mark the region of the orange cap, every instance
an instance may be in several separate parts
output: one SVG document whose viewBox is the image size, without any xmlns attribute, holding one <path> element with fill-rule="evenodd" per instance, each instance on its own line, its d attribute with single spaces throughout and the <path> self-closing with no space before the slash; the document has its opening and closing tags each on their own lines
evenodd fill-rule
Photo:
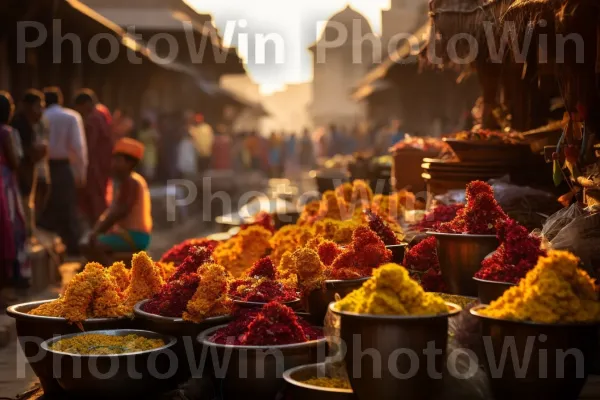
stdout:
<svg viewBox="0 0 600 400">
<path fill-rule="evenodd" d="M 116 143 L 113 150 L 113 154 L 122 154 L 127 155 L 139 160 L 143 158 L 145 147 L 142 143 L 134 139 L 130 138 L 121 138 Z"/>
</svg>

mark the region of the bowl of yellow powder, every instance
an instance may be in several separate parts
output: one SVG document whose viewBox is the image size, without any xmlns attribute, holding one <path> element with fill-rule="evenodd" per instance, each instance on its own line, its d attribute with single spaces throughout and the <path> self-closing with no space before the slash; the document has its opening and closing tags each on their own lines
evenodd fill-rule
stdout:
<svg viewBox="0 0 600 400">
<path fill-rule="evenodd" d="M 302 400 L 306 399 L 317 400 L 356 400 L 348 380 L 344 378 L 334 377 L 327 373 L 327 369 L 324 363 L 299 366 L 285 371 L 283 376 L 287 384 L 286 396 L 291 400 Z"/>
<path fill-rule="evenodd" d="M 580 260 L 570 253 L 562 251 L 550 251 L 547 257 L 540 257 L 536 266 L 515 286 L 507 290 L 501 297 L 487 305 L 476 306 L 469 311 L 481 321 L 482 340 L 485 350 L 483 364 L 487 369 L 493 393 L 496 398 L 510 398 L 577 399 L 597 357 L 599 349 L 600 305 L 594 282 L 586 272 L 578 268 Z M 509 357 L 503 365 L 497 362 L 504 356 Z"/>
<path fill-rule="evenodd" d="M 373 276 L 359 289 L 351 293 L 341 300 L 330 305 L 330 311 L 339 317 L 340 337 L 346 348 L 344 359 L 351 385 L 358 398 L 369 398 L 386 399 L 395 394 L 401 393 L 405 398 L 418 399 L 434 398 L 442 381 L 429 373 L 428 368 L 435 368 L 441 374 L 444 370 L 446 349 L 448 338 L 448 319 L 462 311 L 460 306 L 446 302 L 437 294 L 425 292 L 419 284 L 411 278 L 405 268 L 396 264 L 388 264 L 374 270 Z M 435 354 L 425 355 L 435 350 Z"/>
<path fill-rule="evenodd" d="M 117 397 L 138 398 L 165 391 L 170 388 L 178 365 L 172 349 L 176 342 L 176 338 L 149 331 L 124 329 L 122 330 L 107 330 L 86 332 L 57 336 L 42 343 L 40 348 L 48 353 L 52 360 L 53 376 L 65 392 L 76 397 L 105 399 Z"/>
</svg>

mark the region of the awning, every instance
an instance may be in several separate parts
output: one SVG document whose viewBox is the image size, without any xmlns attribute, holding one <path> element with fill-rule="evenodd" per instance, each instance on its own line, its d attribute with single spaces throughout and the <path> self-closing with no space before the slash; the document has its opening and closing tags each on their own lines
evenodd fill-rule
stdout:
<svg viewBox="0 0 600 400">
<path fill-rule="evenodd" d="M 431 25 L 428 21 L 414 33 L 415 40 L 409 41 L 405 40 L 399 48 L 394 52 L 389 54 L 383 62 L 369 71 L 365 77 L 361 80 L 357 87 L 352 93 L 352 98 L 357 101 L 362 100 L 375 92 L 387 89 L 389 84 L 382 82 L 386 77 L 390 69 L 395 65 L 404 65 L 416 63 L 418 61 L 417 57 L 422 51 L 430 40 Z"/>
</svg>

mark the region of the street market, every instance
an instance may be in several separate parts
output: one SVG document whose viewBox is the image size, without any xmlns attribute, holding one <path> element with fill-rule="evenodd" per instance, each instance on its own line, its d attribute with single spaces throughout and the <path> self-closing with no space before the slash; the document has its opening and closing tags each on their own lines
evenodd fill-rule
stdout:
<svg viewBox="0 0 600 400">
<path fill-rule="evenodd" d="M 357 40 L 329 49 L 339 24 L 371 31 L 372 21 L 348 4 L 329 18 L 309 49 L 314 59 L 312 122 L 266 134 L 266 121 L 282 123 L 281 101 L 239 90 L 239 79 L 256 79 L 246 45 L 227 43 L 217 13 L 199 13 L 201 1 L 122 0 L 113 5 L 92 0 L 11 0 L 0 6 L 0 101 L 0 303 L 4 310 L 0 323 L 0 399 L 39 400 L 86 399 L 228 400 L 373 399 L 600 400 L 600 130 L 600 4 L 594 0 L 430 0 L 411 10 L 393 0 L 382 14 L 381 41 L 389 35 L 389 21 L 405 24 L 414 41 L 395 43 L 379 62 L 348 59 Z M 52 40 L 28 51 L 25 67 L 18 62 L 20 22 L 33 21 L 51 32 L 56 19 L 82 43 L 99 45 L 95 35 L 109 35 L 122 51 L 112 63 L 100 63 L 90 55 L 56 64 Z M 207 58 L 197 64 L 192 54 L 168 59 L 150 36 L 165 34 L 183 47 L 190 37 L 208 42 Z M 334 77 L 358 64 L 351 85 Z M 319 65 L 321 45 L 340 56 Z M 143 35 L 131 35 L 128 26 L 136 25 Z M 339 82 L 339 92 L 322 88 Z M 228 75 L 236 84 L 224 87 Z"/>
</svg>

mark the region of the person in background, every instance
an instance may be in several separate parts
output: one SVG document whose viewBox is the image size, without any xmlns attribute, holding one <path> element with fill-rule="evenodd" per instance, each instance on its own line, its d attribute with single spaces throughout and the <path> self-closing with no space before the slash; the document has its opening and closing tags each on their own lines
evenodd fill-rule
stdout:
<svg viewBox="0 0 600 400">
<path fill-rule="evenodd" d="M 103 115 L 105 119 L 107 124 L 111 127 L 112 127 L 113 120 L 112 115 L 108 107 L 103 104 L 99 103 L 96 104 L 96 109 Z"/>
<path fill-rule="evenodd" d="M 21 202 L 16 174 L 20 161 L 14 144 L 12 128 L 8 125 L 14 114 L 14 104 L 11 96 L 6 92 L 0 92 L 0 230 L 2 234 L 0 238 L 0 288 L 11 280 L 16 287 L 27 286 L 27 280 L 23 271 L 26 261 L 25 243 L 26 239 L 26 231 L 25 218 Z"/>
<path fill-rule="evenodd" d="M 88 261 L 95 261 L 105 265 L 111 264 L 110 255 L 118 252 L 136 252 L 146 250 L 150 245 L 153 222 L 152 218 L 150 193 L 146 182 L 143 177 L 133 171 L 144 156 L 144 147 L 142 143 L 130 138 L 122 138 L 115 144 L 111 161 L 111 179 L 108 186 L 107 195 L 108 209 L 103 213 L 87 236 L 82 242 L 82 250 Z"/>
<path fill-rule="evenodd" d="M 39 225 L 43 228 L 56 233 L 60 236 L 67 248 L 67 254 L 74 255 L 78 254 L 78 244 L 80 232 L 77 214 L 77 188 L 85 185 L 87 167 L 88 163 L 86 142 L 83 129 L 83 123 L 81 117 L 74 111 L 63 107 L 63 99 L 62 92 L 56 86 L 44 89 L 45 100 L 48 107 L 44 113 L 44 119 L 48 122 L 49 135 L 48 148 L 51 185 L 47 204 L 39 219 Z"/>
<path fill-rule="evenodd" d="M 220 170 L 231 170 L 233 167 L 232 159 L 233 145 L 233 140 L 227 132 L 227 127 L 222 124 L 217 126 L 216 133 L 214 140 L 213 147 L 211 165 L 211 169 Z"/>
<path fill-rule="evenodd" d="M 159 135 L 150 118 L 143 118 L 141 125 L 141 130 L 139 134 L 139 139 L 145 148 L 144 156 L 141 162 L 142 172 L 143 175 L 146 179 L 151 181 L 154 177 L 158 160 L 157 145 L 159 139 Z"/>
<path fill-rule="evenodd" d="M 21 194 L 25 199 L 26 204 L 29 204 L 29 199 L 33 186 L 35 165 L 46 157 L 48 149 L 47 144 L 39 138 L 36 129 L 42 118 L 45 104 L 43 93 L 34 89 L 30 89 L 24 95 L 22 99 L 20 109 L 15 115 L 12 122 L 12 127 L 18 132 L 23 156 L 18 171 L 18 178 Z"/>
<path fill-rule="evenodd" d="M 283 158 L 283 146 L 282 141 L 278 134 L 272 133 L 270 138 L 269 149 L 270 178 L 277 178 L 281 177 L 281 173 Z"/>
<path fill-rule="evenodd" d="M 327 156 L 332 157 L 340 153 L 341 132 L 335 124 L 330 124 L 329 131 L 327 141 L 328 150 L 327 151 Z"/>
<path fill-rule="evenodd" d="M 110 128 L 104 115 L 97 108 L 98 100 L 94 92 L 89 89 L 82 89 L 75 95 L 75 108 L 83 118 L 85 130 L 85 139 L 89 150 L 86 177 L 79 192 L 79 208 L 83 214 L 86 224 L 91 227 L 97 220 L 107 207 L 105 198 L 106 188 L 110 175 L 110 163 L 113 145 Z"/>
<path fill-rule="evenodd" d="M 403 128 L 403 124 L 402 120 L 398 119 L 396 119 L 392 121 L 391 126 L 391 132 L 392 134 L 391 139 L 391 143 L 389 147 L 391 147 L 400 142 L 404 140 L 406 136 L 406 134 Z"/>
<path fill-rule="evenodd" d="M 111 131 L 113 143 L 120 139 L 120 138 L 132 136 L 134 129 L 134 122 L 129 111 L 125 110 L 115 110 L 112 121 Z"/>
<path fill-rule="evenodd" d="M 198 156 L 198 168 L 200 173 L 203 173 L 209 169 L 212 153 L 214 141 L 214 132 L 210 125 L 206 123 L 202 114 L 196 114 L 194 117 L 194 121 L 189 131 L 194 143 Z"/>
<path fill-rule="evenodd" d="M 305 128 L 299 143 L 299 161 L 300 165 L 303 170 L 308 170 L 314 168 L 315 162 L 314 145 L 309 130 Z"/>
</svg>

